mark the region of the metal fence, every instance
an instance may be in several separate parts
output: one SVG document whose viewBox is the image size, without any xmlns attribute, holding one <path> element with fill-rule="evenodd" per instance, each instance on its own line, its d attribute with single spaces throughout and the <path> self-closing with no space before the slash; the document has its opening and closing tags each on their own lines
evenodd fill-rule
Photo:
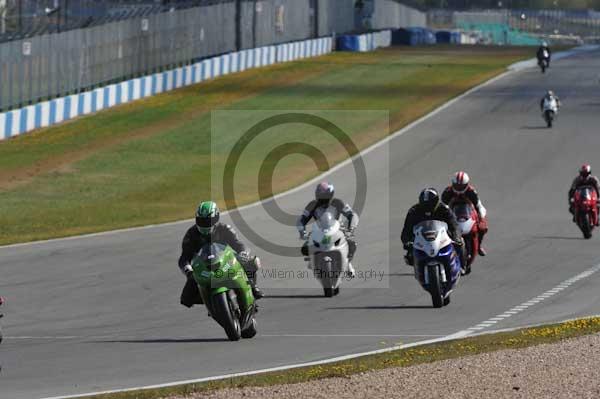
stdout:
<svg viewBox="0 0 600 399">
<path fill-rule="evenodd" d="M 223 3 L 216 5 L 151 15 L 145 18 L 137 18 L 86 28 L 51 34 L 47 34 L 0 44 L 0 109 L 6 109 L 61 95 L 69 94 L 115 81 L 157 71 L 187 62 L 196 58 L 236 50 L 236 33 L 234 29 L 222 29 L 235 26 L 235 3 Z"/>
<path fill-rule="evenodd" d="M 370 30 L 393 29 L 401 27 L 426 27 L 426 14 L 416 9 L 407 6 L 396 0 L 363 0 L 360 8 L 356 10 L 355 17 L 355 25 L 357 30 Z"/>
<path fill-rule="evenodd" d="M 102 24 L 174 10 L 232 1 L 234 0 L 0 0 L 0 42 L 19 39 L 32 36 L 100 25 Z"/>
<path fill-rule="evenodd" d="M 355 26 L 356 0 L 194 0 L 205 5 L 182 9 L 170 8 L 168 12 L 149 12 L 140 16 L 72 30 L 50 33 L 0 43 L 0 112 L 47 99 L 79 92 L 123 80 L 177 67 L 207 57 L 237 50 L 317 37 L 363 29 L 363 26 Z M 391 0 L 363 0 L 367 4 L 371 3 L 371 28 L 385 28 L 426 24 L 424 14 Z"/>
<path fill-rule="evenodd" d="M 430 10 L 427 14 L 427 20 L 428 26 L 436 28 L 453 28 L 464 29 L 470 27 L 498 25 L 503 25 L 507 30 L 529 35 L 539 40 L 548 40 L 558 42 L 581 43 L 597 43 L 600 38 L 600 14 L 593 11 L 583 10 L 543 9 L 539 10 L 525 9 L 502 9 L 475 11 L 454 11 L 446 9 L 442 10 Z"/>
</svg>

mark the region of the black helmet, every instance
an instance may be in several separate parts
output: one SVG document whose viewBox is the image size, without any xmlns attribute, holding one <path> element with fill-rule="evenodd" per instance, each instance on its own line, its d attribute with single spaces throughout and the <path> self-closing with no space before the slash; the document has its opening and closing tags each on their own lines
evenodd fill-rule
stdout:
<svg viewBox="0 0 600 399">
<path fill-rule="evenodd" d="M 319 205 L 328 205 L 333 198 L 334 194 L 334 186 L 327 182 L 321 182 L 316 188 L 315 193 L 315 197 Z"/>
<path fill-rule="evenodd" d="M 431 213 L 436 209 L 440 202 L 440 197 L 436 189 L 432 188 L 427 188 L 422 190 L 419 196 L 419 204 L 425 212 Z"/>
<path fill-rule="evenodd" d="M 579 170 L 579 174 L 582 178 L 586 178 L 590 176 L 591 174 L 591 166 L 588 164 L 583 164 Z"/>
</svg>

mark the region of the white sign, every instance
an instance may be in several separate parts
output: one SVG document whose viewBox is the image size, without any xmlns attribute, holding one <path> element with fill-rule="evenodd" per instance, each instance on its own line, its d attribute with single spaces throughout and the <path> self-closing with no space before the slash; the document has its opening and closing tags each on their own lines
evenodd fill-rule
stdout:
<svg viewBox="0 0 600 399">
<path fill-rule="evenodd" d="M 276 31 L 280 33 L 284 32 L 284 16 L 285 10 L 283 5 L 279 5 L 276 9 L 275 18 L 275 25 Z"/>
<path fill-rule="evenodd" d="M 145 18 L 141 20 L 141 30 L 144 31 L 148 31 L 149 29 L 149 20 L 146 18 Z"/>
<path fill-rule="evenodd" d="M 27 41 L 24 41 L 22 45 L 22 51 L 24 56 L 30 56 L 31 54 L 32 49 L 31 42 Z"/>
<path fill-rule="evenodd" d="M 261 1 L 257 1 L 259 2 L 256 2 L 256 6 L 255 8 L 257 13 L 261 13 L 263 9 L 263 6 Z"/>
</svg>

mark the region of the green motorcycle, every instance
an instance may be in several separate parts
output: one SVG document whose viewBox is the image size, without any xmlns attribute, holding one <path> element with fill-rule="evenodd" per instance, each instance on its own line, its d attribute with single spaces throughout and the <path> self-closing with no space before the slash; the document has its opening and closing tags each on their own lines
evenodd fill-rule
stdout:
<svg viewBox="0 0 600 399">
<path fill-rule="evenodd" d="M 253 338 L 257 333 L 255 316 L 257 309 L 251 287 L 244 269 L 237 259 L 235 251 L 230 246 L 215 243 L 205 245 L 198 253 L 192 262 L 193 276 L 198 285 L 201 296 L 210 316 L 222 326 L 230 341 L 236 341 L 242 338 Z"/>
</svg>

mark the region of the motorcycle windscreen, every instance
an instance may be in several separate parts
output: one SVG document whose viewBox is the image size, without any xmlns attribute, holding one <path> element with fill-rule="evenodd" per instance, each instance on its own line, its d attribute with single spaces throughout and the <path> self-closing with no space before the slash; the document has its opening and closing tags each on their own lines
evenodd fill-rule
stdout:
<svg viewBox="0 0 600 399">
<path fill-rule="evenodd" d="M 331 211 L 327 211 L 321 215 L 317 222 L 317 224 L 322 231 L 327 231 L 334 227 L 337 221 L 337 220 Z"/>
<path fill-rule="evenodd" d="M 226 249 L 226 245 L 216 243 L 212 243 L 204 246 L 200 251 L 198 256 L 203 263 L 207 265 L 218 265 L 223 256 Z"/>
<path fill-rule="evenodd" d="M 582 187 L 577 190 L 581 198 L 587 200 L 591 200 L 592 198 L 592 188 L 588 186 L 583 186 L 585 187 Z"/>
<path fill-rule="evenodd" d="M 453 207 L 453 210 L 456 217 L 459 222 L 468 220 L 471 218 L 472 206 L 466 203 L 460 203 Z"/>
<path fill-rule="evenodd" d="M 414 226 L 413 231 L 414 232 L 420 231 L 424 233 L 427 232 L 437 232 L 443 230 L 447 231 L 448 227 L 446 223 L 442 221 L 436 220 L 427 220 L 422 222 L 421 222 Z"/>
<path fill-rule="evenodd" d="M 554 110 L 555 109 L 559 106 L 558 105 L 555 99 L 550 100 L 546 99 L 544 101 L 544 109 Z"/>
</svg>

